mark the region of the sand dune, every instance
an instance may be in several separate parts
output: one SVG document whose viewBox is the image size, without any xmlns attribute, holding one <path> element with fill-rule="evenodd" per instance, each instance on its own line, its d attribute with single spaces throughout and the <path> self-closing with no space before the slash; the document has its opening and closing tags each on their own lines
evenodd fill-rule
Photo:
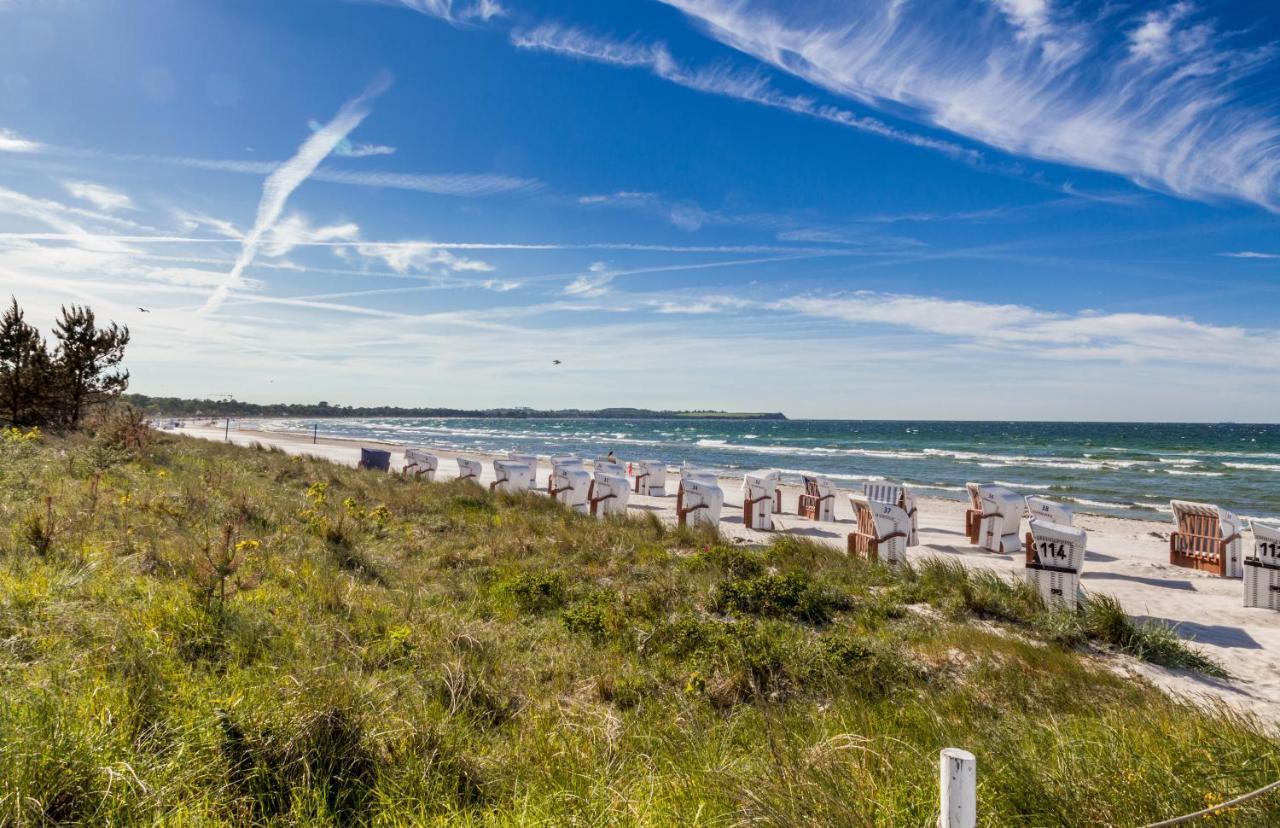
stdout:
<svg viewBox="0 0 1280 828">
<path fill-rule="evenodd" d="M 1167 538 L 1172 524 L 1078 513 L 1076 523 L 1090 534 L 1082 583 L 1087 592 L 1114 595 L 1130 615 L 1174 624 L 1181 638 L 1194 642 L 1225 665 L 1234 677 L 1227 682 L 1183 671 L 1170 670 L 1122 657 L 1110 657 L 1115 669 L 1139 674 L 1172 693 L 1213 700 L 1219 699 L 1274 723 L 1280 723 L 1280 613 L 1242 607 L 1242 581 L 1219 578 L 1168 564 Z M 960 560 L 967 566 L 988 568 L 1011 574 L 1023 571 L 1021 556 L 992 554 L 969 545 L 963 531 L 965 504 L 941 499 L 919 498 L 920 545 L 909 550 L 912 561 L 935 555 Z M 245 430 L 230 432 L 232 443 L 271 445 L 290 453 L 311 455 L 347 465 L 357 464 L 361 446 L 391 448 L 393 471 L 403 464 L 403 446 L 322 438 L 314 445 L 309 437 Z M 783 485 L 783 515 L 774 518 L 779 530 L 801 535 L 843 549 L 853 514 L 845 497 L 837 497 L 837 523 L 815 523 L 794 515 L 800 489 Z M 743 526 L 739 478 L 722 481 L 726 499 L 720 528 L 724 535 L 753 543 L 768 543 L 773 533 L 754 531 Z M 675 481 L 669 478 L 668 497 L 631 496 L 632 511 L 652 511 L 675 522 Z M 450 479 L 457 475 L 454 452 L 436 451 L 441 460 L 439 479 Z M 183 428 L 182 434 L 222 441 L 223 429 Z M 538 472 L 539 485 L 544 489 L 550 465 L 543 461 Z M 486 463 L 484 481 L 492 480 L 492 467 Z"/>
</svg>

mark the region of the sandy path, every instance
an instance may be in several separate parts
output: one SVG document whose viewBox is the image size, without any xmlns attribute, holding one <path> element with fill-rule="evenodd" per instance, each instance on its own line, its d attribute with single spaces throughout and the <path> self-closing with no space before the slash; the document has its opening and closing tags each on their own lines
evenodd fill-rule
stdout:
<svg viewBox="0 0 1280 828">
<path fill-rule="evenodd" d="M 1229 682 L 1117 658 L 1117 668 L 1134 670 L 1172 693 L 1223 700 L 1271 722 L 1280 724 L 1280 613 L 1242 607 L 1243 583 L 1168 565 L 1167 536 L 1173 525 L 1160 522 L 1077 513 L 1076 524 L 1089 532 L 1088 550 L 1082 582 L 1087 591 L 1114 595 L 1129 614 L 1175 624 L 1179 634 L 1222 662 L 1235 678 Z M 1022 555 L 993 555 L 968 544 L 963 532 L 965 504 L 942 499 L 918 498 L 920 545 L 909 550 L 911 560 L 937 556 L 960 559 L 969 567 L 985 567 L 1011 574 L 1023 571 Z M 358 463 L 361 445 L 392 450 L 392 469 L 398 471 L 403 464 L 403 445 L 323 438 L 314 443 L 306 436 L 233 429 L 229 440 L 240 445 L 259 443 L 352 466 Z M 774 519 L 780 530 L 800 534 L 843 549 L 852 521 L 852 511 L 843 493 L 836 500 L 836 523 L 815 523 L 794 515 L 800 488 L 783 485 L 783 515 Z M 742 524 L 740 479 L 722 479 L 726 499 L 720 527 L 724 535 L 755 543 L 769 543 L 771 533 L 750 530 Z M 675 522 L 675 475 L 669 475 L 667 497 L 631 496 L 630 509 L 655 511 L 664 519 Z M 434 451 L 440 459 L 439 480 L 457 477 L 456 452 Z M 217 441 L 225 439 L 222 428 L 186 428 L 179 433 Z M 545 489 L 550 464 L 543 460 L 537 475 L 539 488 Z M 486 462 L 482 483 L 493 480 L 493 467 Z M 478 453 L 465 453 L 468 457 L 491 459 Z"/>
</svg>

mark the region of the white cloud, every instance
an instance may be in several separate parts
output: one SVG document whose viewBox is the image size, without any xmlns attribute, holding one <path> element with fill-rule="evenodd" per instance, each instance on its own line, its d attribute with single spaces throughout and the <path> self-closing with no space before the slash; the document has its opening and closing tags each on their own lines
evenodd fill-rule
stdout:
<svg viewBox="0 0 1280 828">
<path fill-rule="evenodd" d="M 300 214 L 294 213 L 282 219 L 271 227 L 262 244 L 262 251 L 266 256 L 277 257 L 285 255 L 300 245 L 310 245 L 338 240 L 350 241 L 359 238 L 359 226 L 350 222 L 331 226 L 314 227 Z"/>
<path fill-rule="evenodd" d="M 1271 370 L 1280 368 L 1280 334 L 1268 331 L 1202 323 L 1186 318 L 1150 314 L 1081 312 L 1073 314 L 1045 311 L 1014 304 L 999 304 L 934 297 L 860 292 L 848 295 L 791 297 L 776 302 L 774 307 L 812 317 L 836 319 L 853 323 L 893 326 L 1008 351 L 1012 354 L 1066 360 L 1165 361 L 1182 364 L 1220 364 Z"/>
<path fill-rule="evenodd" d="M 887 108 L 1014 154 L 1115 173 L 1147 186 L 1195 199 L 1234 197 L 1280 212 L 1280 118 L 1269 99 L 1258 99 L 1250 80 L 1272 64 L 1273 46 L 1236 46 L 1246 35 L 1217 33 L 1209 23 L 1185 27 L 1191 6 L 1181 3 L 1139 21 L 1131 39 L 1118 46 L 1103 26 L 1114 25 L 1115 16 L 1092 20 L 1068 17 L 1073 7 L 1054 15 L 1049 6 L 1030 2 L 1004 2 L 996 19 L 1015 22 L 1013 37 L 972 4 L 951 0 L 914 4 L 891 2 L 853 4 L 820 18 L 779 0 L 660 0 L 686 13 L 722 43 L 829 91 L 872 106 Z M 1029 42 L 1041 43 L 1058 37 L 1057 49 L 1028 50 Z M 1173 54 L 1178 59 L 1150 59 Z"/>
<path fill-rule="evenodd" d="M 1226 252 L 1218 255 L 1226 257 L 1245 259 L 1261 259 L 1265 260 L 1276 259 L 1280 259 L 1280 253 L 1271 253 L 1255 251 L 1238 251 L 1234 252 Z"/>
<path fill-rule="evenodd" d="M 126 194 L 95 183 L 83 181 L 63 181 L 62 185 L 67 192 L 74 197 L 89 202 L 99 209 L 107 211 L 125 209 L 135 209 L 131 198 Z"/>
<path fill-rule="evenodd" d="M 5 129 L 0 129 L 0 152 L 25 153 L 41 153 L 45 148 L 43 144 L 22 138 L 15 133 Z"/>
<path fill-rule="evenodd" d="M 477 21 L 487 21 L 506 14 L 505 8 L 496 0 L 365 0 L 382 5 L 401 6 L 426 15 L 436 17 L 456 24 Z"/>
<path fill-rule="evenodd" d="M 431 242 L 409 242 L 383 243 L 369 242 L 355 244 L 354 248 L 360 255 L 380 260 L 397 273 L 427 273 L 443 271 L 460 272 L 491 272 L 494 268 L 489 263 L 456 255 Z"/>
<path fill-rule="evenodd" d="M 335 145 L 332 154 L 339 157 L 358 158 L 391 155 L 396 152 L 396 148 L 391 146 L 352 142 L 349 138 L 344 138 Z M 314 132 L 323 127 L 318 121 L 308 121 L 309 128 Z"/>
<path fill-rule="evenodd" d="M 564 294 L 586 298 L 593 298 L 602 296 L 609 292 L 609 286 L 613 279 L 620 274 L 611 271 L 606 263 L 598 261 L 591 264 L 587 273 L 581 274 L 564 288 Z"/>
<path fill-rule="evenodd" d="M 236 284 L 245 268 L 252 263 L 261 240 L 272 228 L 280 217 L 288 198 L 296 188 L 312 174 L 337 143 L 344 139 L 368 115 L 370 102 L 389 85 L 389 78 L 380 78 L 359 96 L 345 103 L 333 120 L 317 131 L 305 141 L 294 156 L 272 172 L 264 183 L 262 195 L 254 225 L 244 239 L 241 252 L 223 284 L 218 286 L 210 296 L 203 309 L 205 313 L 213 312 L 224 302 L 232 286 Z"/>
<path fill-rule="evenodd" d="M 722 95 L 827 121 L 892 140 L 942 152 L 950 156 L 972 162 L 981 159 L 978 153 L 954 143 L 900 130 L 877 119 L 858 115 L 845 109 L 818 103 L 808 96 L 788 95 L 775 90 L 765 76 L 756 72 L 745 72 L 726 66 L 690 68 L 676 61 L 664 43 L 646 44 L 630 41 L 617 41 L 592 35 L 578 29 L 546 24 L 531 30 L 512 33 L 511 41 L 516 47 L 546 51 L 566 56 L 631 68 L 642 68 L 667 81 L 704 93 Z"/>
</svg>

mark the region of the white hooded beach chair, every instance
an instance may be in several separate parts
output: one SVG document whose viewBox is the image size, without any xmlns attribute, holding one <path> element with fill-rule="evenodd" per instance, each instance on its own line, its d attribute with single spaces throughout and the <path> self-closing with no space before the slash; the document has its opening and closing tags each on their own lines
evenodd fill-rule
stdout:
<svg viewBox="0 0 1280 828">
<path fill-rule="evenodd" d="M 1011 554 L 1017 552 L 1024 545 L 1019 533 L 1025 503 L 1021 496 L 1007 488 L 991 484 L 982 484 L 977 486 L 981 512 L 976 528 L 976 545 L 988 551 L 1001 554 Z"/>
<path fill-rule="evenodd" d="M 917 509 L 914 497 L 906 487 L 900 484 L 868 481 L 863 483 L 863 495 L 870 500 L 882 503 L 888 503 L 898 506 L 906 513 L 910 521 L 909 535 L 906 546 L 918 546 Z"/>
<path fill-rule="evenodd" d="M 724 500 L 724 494 L 713 476 L 688 476 L 682 477 L 677 513 L 678 525 L 683 526 L 699 523 L 706 523 L 717 527 Z"/>
<path fill-rule="evenodd" d="M 503 491 L 511 493 L 528 490 L 532 469 L 527 463 L 510 460 L 493 460 L 495 479 L 490 485 L 490 491 Z"/>
<path fill-rule="evenodd" d="M 553 457 L 552 468 L 548 481 L 548 494 L 555 500 L 566 505 L 579 512 L 587 512 L 589 507 L 589 499 L 592 483 L 592 474 L 586 470 L 581 460 L 571 457 Z"/>
<path fill-rule="evenodd" d="M 405 456 L 403 472 L 406 476 L 413 476 L 419 478 L 424 478 L 429 481 L 433 481 L 438 467 L 438 458 L 434 455 L 420 449 L 410 448 L 405 451 Z"/>
<path fill-rule="evenodd" d="M 1280 611 L 1280 528 L 1255 522 L 1250 522 L 1254 538 L 1253 554 L 1243 559 L 1244 607 L 1265 608 Z"/>
<path fill-rule="evenodd" d="M 482 465 L 480 461 L 468 458 L 458 457 L 456 460 L 458 467 L 458 480 L 473 480 L 478 483 L 482 474 Z"/>
<path fill-rule="evenodd" d="M 1033 515 L 1029 522 L 1030 530 L 1026 537 L 1026 574 L 1029 581 L 1036 586 L 1046 605 L 1074 610 L 1078 602 L 1080 575 L 1084 560 L 1088 536 L 1084 529 L 1052 522 Z"/>
<path fill-rule="evenodd" d="M 683 463 L 680 470 L 680 478 L 677 489 L 676 500 L 677 514 L 683 507 L 683 500 L 686 481 L 699 480 L 709 483 L 718 487 L 718 478 L 715 472 L 710 470 L 697 468 Z"/>
<path fill-rule="evenodd" d="M 606 469 L 596 469 L 590 489 L 590 513 L 597 516 L 622 515 L 626 513 L 630 492 L 629 482 L 626 476 Z"/>
<path fill-rule="evenodd" d="M 744 474 L 742 487 L 744 524 L 747 528 L 770 532 L 773 528 L 773 516 L 778 495 L 778 485 L 781 473 L 770 469 Z"/>
<path fill-rule="evenodd" d="M 1234 513 L 1215 505 L 1174 500 L 1170 502 L 1177 528 L 1170 536 L 1170 564 L 1191 568 L 1225 577 L 1242 577 L 1242 521 Z"/>
<path fill-rule="evenodd" d="M 804 475 L 803 479 L 805 491 L 799 498 L 797 513 L 802 517 L 815 521 L 830 522 L 835 520 L 834 507 L 835 487 L 826 477 Z"/>
<path fill-rule="evenodd" d="M 635 493 L 650 496 L 665 496 L 666 478 L 667 469 L 665 463 L 654 460 L 639 460 L 634 465 L 635 476 L 634 481 Z"/>
<path fill-rule="evenodd" d="M 530 472 L 528 489 L 537 489 L 536 481 L 538 465 L 538 458 L 532 455 L 509 453 L 507 458 L 512 461 L 524 463 L 529 466 Z"/>
<path fill-rule="evenodd" d="M 850 494 L 849 499 L 858 527 L 848 535 L 848 551 L 850 555 L 857 555 L 892 565 L 905 562 L 911 531 L 911 519 L 905 510 L 895 503 L 874 500 L 864 495 Z"/>
<path fill-rule="evenodd" d="M 1071 506 L 1045 498 L 1036 496 L 1027 496 L 1025 500 L 1027 513 L 1029 517 L 1065 526 L 1073 526 L 1073 510 Z"/>
</svg>

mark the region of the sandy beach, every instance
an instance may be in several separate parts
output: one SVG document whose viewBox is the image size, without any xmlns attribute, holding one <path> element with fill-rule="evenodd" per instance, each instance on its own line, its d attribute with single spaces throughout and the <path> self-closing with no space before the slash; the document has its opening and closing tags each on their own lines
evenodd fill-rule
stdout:
<svg viewBox="0 0 1280 828">
<path fill-rule="evenodd" d="M 1242 607 L 1242 581 L 1221 578 L 1169 565 L 1167 544 L 1171 523 L 1077 513 L 1076 524 L 1088 531 L 1088 550 L 1081 583 L 1088 593 L 1114 595 L 1129 614 L 1174 625 L 1180 635 L 1223 663 L 1234 678 L 1226 681 L 1143 663 L 1126 657 L 1108 656 L 1114 669 L 1138 673 L 1169 692 L 1197 699 L 1220 700 L 1275 724 L 1280 722 L 1280 613 Z M 920 545 L 908 550 L 911 561 L 937 555 L 1012 575 L 1023 572 L 1022 555 L 996 555 L 969 545 L 963 531 L 965 504 L 937 498 L 918 498 Z M 321 438 L 313 444 L 311 437 L 243 429 L 230 431 L 229 438 L 233 444 L 273 446 L 292 454 L 305 454 L 352 466 L 358 463 L 361 445 L 391 450 L 393 471 L 402 468 L 404 444 Z M 799 487 L 783 485 L 783 514 L 775 517 L 776 530 L 805 536 L 843 550 L 852 522 L 852 511 L 842 489 L 836 500 L 836 523 L 815 523 L 795 515 Z M 749 543 L 768 543 L 774 533 L 754 531 L 742 525 L 740 478 L 723 478 L 725 501 L 720 527 L 723 535 Z M 649 511 L 674 524 L 676 476 L 669 474 L 666 498 L 632 495 L 629 508 L 634 512 Z M 441 460 L 437 479 L 447 480 L 457 476 L 456 452 L 434 451 Z M 223 441 L 223 428 L 181 428 L 178 433 L 209 440 Z M 543 490 L 551 467 L 545 459 L 540 462 L 536 479 Z M 493 480 L 493 467 L 486 462 L 482 482 Z M 479 453 L 465 453 L 469 458 L 492 459 Z"/>
</svg>

